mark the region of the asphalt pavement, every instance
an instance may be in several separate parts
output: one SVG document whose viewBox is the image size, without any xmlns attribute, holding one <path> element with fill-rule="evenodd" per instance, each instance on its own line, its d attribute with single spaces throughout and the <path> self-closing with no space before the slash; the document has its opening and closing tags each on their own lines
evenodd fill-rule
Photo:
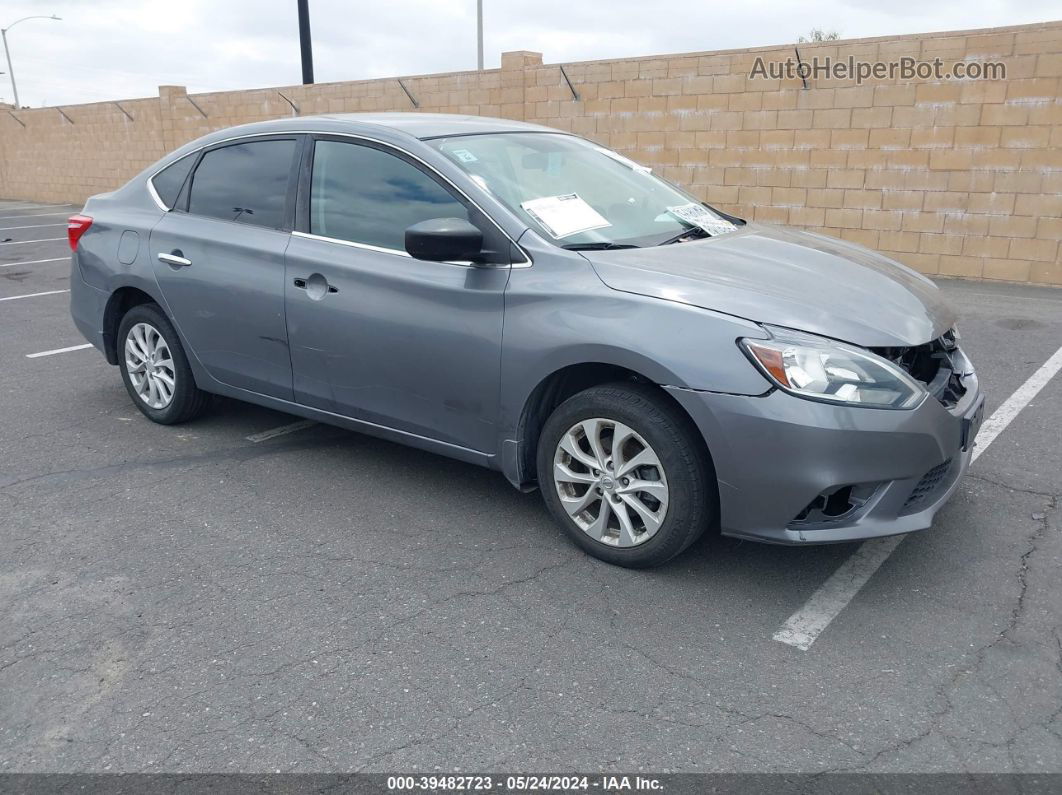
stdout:
<svg viewBox="0 0 1062 795">
<path fill-rule="evenodd" d="M 906 537 L 805 652 L 773 639 L 775 633 L 858 548 L 858 544 L 785 549 L 713 536 L 662 569 L 636 573 L 587 558 L 561 536 L 536 494 L 519 494 L 497 473 L 331 427 L 297 422 L 297 418 L 226 399 L 198 422 L 176 427 L 155 426 L 135 411 L 114 368 L 90 347 L 54 352 L 84 344 L 68 315 L 69 254 L 63 221 L 75 208 L 0 201 L 0 597 L 0 771 L 466 771 L 874 771 L 1061 772 L 1062 764 L 1062 541 L 1062 374 L 1050 379 L 982 454 L 932 529 Z M 938 284 L 960 310 L 963 342 L 988 392 L 987 417 L 1062 347 L 1062 289 L 942 280 Z"/>
</svg>

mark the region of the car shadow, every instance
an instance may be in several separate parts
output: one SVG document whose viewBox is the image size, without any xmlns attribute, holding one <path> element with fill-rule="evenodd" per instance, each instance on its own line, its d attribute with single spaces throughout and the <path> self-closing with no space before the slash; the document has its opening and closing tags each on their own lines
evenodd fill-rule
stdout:
<svg viewBox="0 0 1062 795">
<path fill-rule="evenodd" d="M 523 493 L 513 488 L 498 472 L 337 427 L 321 425 L 297 433 L 299 449 L 313 442 L 315 466 L 324 466 L 335 475 L 330 487 L 332 493 L 343 493 L 344 489 L 365 486 L 365 472 L 371 472 L 373 479 L 386 472 L 386 481 L 373 487 L 393 492 L 396 502 L 429 492 L 446 500 L 433 505 L 433 519 L 455 522 L 445 541 L 448 553 L 455 544 L 479 550 L 510 547 L 515 532 L 527 546 L 535 545 L 572 560 L 572 565 L 590 572 L 610 572 L 610 581 L 617 572 L 631 578 L 694 584 L 727 584 L 750 596 L 782 599 L 791 605 L 794 590 L 813 590 L 850 554 L 857 544 L 797 547 L 770 545 L 726 537 L 710 530 L 689 549 L 665 565 L 651 570 L 625 570 L 596 560 L 572 545 L 549 515 L 537 492 Z M 256 426 L 284 425 L 298 418 L 227 400 L 218 406 L 217 421 L 253 412 Z M 280 446 L 296 437 L 292 435 L 261 443 Z M 466 521 L 471 505 L 477 521 Z"/>
</svg>

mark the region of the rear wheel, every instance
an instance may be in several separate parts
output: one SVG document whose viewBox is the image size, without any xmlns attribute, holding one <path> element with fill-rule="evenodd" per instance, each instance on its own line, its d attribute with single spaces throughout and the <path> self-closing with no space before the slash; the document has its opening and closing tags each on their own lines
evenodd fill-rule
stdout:
<svg viewBox="0 0 1062 795">
<path fill-rule="evenodd" d="M 686 549 L 717 517 L 717 502 L 714 476 L 694 427 L 682 413 L 651 387 L 635 384 L 614 384 L 594 387 L 576 395 L 559 406 L 545 424 L 539 442 L 537 464 L 539 485 L 548 508 L 575 543 L 591 554 L 613 564 L 638 568 L 660 565 Z"/>
<path fill-rule="evenodd" d="M 175 329 L 158 307 L 153 304 L 141 304 L 130 309 L 120 322 L 118 337 L 118 358 L 123 381 L 134 403 L 143 414 L 153 421 L 162 424 L 176 424 L 190 420 L 201 414 L 208 405 L 209 395 L 196 387 L 192 373 Z"/>
</svg>

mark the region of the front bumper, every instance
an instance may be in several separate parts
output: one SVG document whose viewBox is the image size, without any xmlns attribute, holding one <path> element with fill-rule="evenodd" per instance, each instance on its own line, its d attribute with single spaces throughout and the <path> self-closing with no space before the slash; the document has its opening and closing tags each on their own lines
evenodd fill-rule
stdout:
<svg viewBox="0 0 1062 795">
<path fill-rule="evenodd" d="M 937 512 L 956 489 L 971 460 L 973 444 L 984 400 L 975 375 L 969 374 L 962 380 L 966 391 L 956 405 L 948 408 L 931 395 L 913 410 L 886 410 L 832 405 L 798 398 L 776 389 L 761 398 L 667 388 L 696 422 L 711 452 L 718 479 L 721 527 L 723 534 L 781 544 L 832 543 L 899 534 L 928 528 Z M 836 516 L 806 510 L 823 494 L 859 495 L 847 510 L 835 509 Z"/>
</svg>

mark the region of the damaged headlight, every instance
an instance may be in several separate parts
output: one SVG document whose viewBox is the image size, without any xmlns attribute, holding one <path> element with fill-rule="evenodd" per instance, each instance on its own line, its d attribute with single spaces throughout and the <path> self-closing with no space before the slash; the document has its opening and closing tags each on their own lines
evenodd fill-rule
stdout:
<svg viewBox="0 0 1062 795">
<path fill-rule="evenodd" d="M 751 359 L 772 382 L 785 391 L 804 398 L 834 403 L 886 409 L 909 409 L 918 405 L 927 393 L 924 387 L 893 363 L 865 349 L 809 334 L 770 327 L 771 340 L 741 339 L 740 343 Z"/>
</svg>

